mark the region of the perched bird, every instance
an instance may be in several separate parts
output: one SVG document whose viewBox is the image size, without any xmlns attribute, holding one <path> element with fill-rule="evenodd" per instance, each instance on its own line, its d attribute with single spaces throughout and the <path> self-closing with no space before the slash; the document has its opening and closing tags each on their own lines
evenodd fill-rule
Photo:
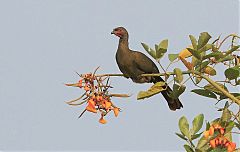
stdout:
<svg viewBox="0 0 240 152">
<path fill-rule="evenodd" d="M 144 54 L 140 52 L 131 50 L 129 49 L 128 40 L 129 36 L 127 30 L 123 27 L 118 27 L 114 29 L 111 33 L 119 37 L 119 41 L 118 48 L 116 54 L 116 59 L 118 66 L 120 70 L 127 78 L 131 78 L 133 82 L 140 83 L 149 83 L 153 82 L 154 83 L 162 81 L 165 81 L 159 76 L 152 77 L 154 76 L 148 77 L 142 77 L 141 74 L 144 74 L 159 73 L 159 71 L 157 67 L 153 61 Z M 182 103 L 178 99 L 174 99 L 169 96 L 172 91 L 170 87 L 166 85 L 167 89 L 161 92 L 164 97 L 166 100 L 170 109 L 174 111 L 183 107 Z"/>
</svg>

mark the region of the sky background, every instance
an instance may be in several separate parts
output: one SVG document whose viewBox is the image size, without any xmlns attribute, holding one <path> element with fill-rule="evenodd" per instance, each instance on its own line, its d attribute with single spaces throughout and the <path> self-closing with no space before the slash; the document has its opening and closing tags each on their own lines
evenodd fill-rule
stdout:
<svg viewBox="0 0 240 152">
<path fill-rule="evenodd" d="M 103 0 L 99 1 L 94 0 L 0 0 L 0 119 L 0 150 L 114 150 L 138 150 L 177 151 L 182 150 L 183 142 L 173 133 L 178 132 L 178 119 L 184 115 L 191 121 L 196 114 L 204 113 L 207 120 L 211 120 L 221 115 L 215 109 L 214 100 L 198 96 L 189 92 L 193 87 L 191 83 L 187 83 L 187 92 L 180 97 L 184 108 L 175 112 L 170 111 L 166 103 L 161 95 L 157 95 L 147 100 L 137 101 L 136 96 L 138 91 L 147 89 L 151 84 L 136 84 L 127 79 L 120 77 L 111 79 L 111 83 L 114 87 L 113 92 L 134 94 L 128 99 L 113 99 L 114 103 L 123 110 L 116 119 L 112 113 L 105 118 L 109 121 L 105 126 L 98 123 L 99 115 L 87 113 L 80 119 L 76 119 L 85 107 L 70 107 L 64 102 L 79 97 L 82 91 L 76 88 L 70 88 L 63 85 L 67 82 L 76 82 L 79 78 L 74 72 L 84 73 L 91 72 L 100 65 L 99 73 L 120 73 L 115 60 L 115 54 L 118 42 L 118 38 L 110 34 L 114 27 L 123 26 L 128 29 L 130 37 L 130 48 L 146 53 L 140 43 L 144 42 L 152 46 L 164 39 L 169 39 L 169 48 L 168 53 L 177 53 L 182 49 L 190 44 L 188 34 L 198 36 L 200 32 L 207 31 L 214 37 L 238 32 L 239 22 L 238 0 L 200 0 L 196 1 L 190 0 L 151 0 L 147 1 L 139 0 L 125 0 L 117 1 Z M 164 67 L 169 63 L 166 55 L 162 60 Z"/>
</svg>

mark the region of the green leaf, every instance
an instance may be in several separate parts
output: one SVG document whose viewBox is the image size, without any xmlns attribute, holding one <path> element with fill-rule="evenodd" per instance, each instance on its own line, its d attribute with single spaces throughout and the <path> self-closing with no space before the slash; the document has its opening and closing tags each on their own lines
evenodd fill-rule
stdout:
<svg viewBox="0 0 240 152">
<path fill-rule="evenodd" d="M 200 83 L 202 79 L 202 77 L 200 77 L 196 76 L 195 80 L 196 84 Z"/>
<path fill-rule="evenodd" d="M 164 56 L 164 55 L 167 51 L 168 45 L 168 40 L 167 39 L 162 41 L 161 41 L 158 46 L 156 50 L 156 58 L 154 59 L 159 60 Z"/>
<path fill-rule="evenodd" d="M 156 58 L 155 59 L 159 61 L 164 55 L 164 53 L 159 52 L 161 51 L 156 51 Z"/>
<path fill-rule="evenodd" d="M 225 134 L 224 133 L 224 137 L 225 137 L 230 141 L 232 141 L 232 134 L 233 133 L 229 132 Z"/>
<path fill-rule="evenodd" d="M 156 59 L 156 51 L 151 48 L 146 44 L 145 43 L 141 43 L 143 47 L 148 53 L 149 54 L 155 59 Z"/>
<path fill-rule="evenodd" d="M 208 90 L 202 89 L 195 89 L 190 92 L 193 92 L 199 95 L 211 98 L 217 99 L 217 96 L 212 92 Z"/>
<path fill-rule="evenodd" d="M 240 93 L 231 93 L 233 96 L 240 100 Z M 223 94 L 220 95 L 220 100 L 227 99 L 228 97 Z"/>
<path fill-rule="evenodd" d="M 187 86 L 175 84 L 173 86 L 173 90 L 170 94 L 171 97 L 175 99 L 176 99 L 185 91 L 186 87 Z"/>
<path fill-rule="evenodd" d="M 204 89 L 205 89 L 216 93 L 221 95 L 223 93 L 210 84 L 206 85 L 205 84 Z M 219 85 L 219 86 L 227 91 L 228 91 L 228 90 L 223 84 L 215 82 Z"/>
<path fill-rule="evenodd" d="M 203 132 L 200 133 L 192 135 L 191 140 L 194 140 L 200 137 Z"/>
<path fill-rule="evenodd" d="M 184 147 L 187 152 L 194 152 L 194 151 L 190 146 L 185 144 Z"/>
<path fill-rule="evenodd" d="M 183 81 L 183 77 L 181 69 L 177 68 L 174 69 L 174 74 L 177 76 L 174 78 L 176 82 L 181 83 Z"/>
<path fill-rule="evenodd" d="M 158 82 L 156 83 L 150 88 L 146 91 L 140 91 L 137 96 L 137 100 L 144 99 L 144 98 L 148 98 L 156 94 L 157 94 L 166 89 L 166 83 L 164 82 Z"/>
<path fill-rule="evenodd" d="M 211 37 L 207 32 L 204 32 L 200 33 L 200 37 L 199 35 L 197 50 L 198 50 L 205 46 L 208 42 Z"/>
<path fill-rule="evenodd" d="M 231 118 L 231 114 L 228 108 L 229 106 L 228 102 L 226 102 L 223 110 L 221 118 L 221 122 L 229 122 Z"/>
<path fill-rule="evenodd" d="M 158 50 L 158 46 L 159 45 L 155 44 L 155 50 Z"/>
<path fill-rule="evenodd" d="M 204 136 L 199 139 L 201 140 L 199 140 L 196 148 L 202 150 L 202 151 L 206 151 L 208 148 L 208 146 L 209 148 L 208 143 L 209 142 Z"/>
<path fill-rule="evenodd" d="M 195 70 L 198 71 L 202 71 L 199 69 L 203 69 L 207 67 L 210 62 L 211 61 L 205 61 L 197 65 Z"/>
<path fill-rule="evenodd" d="M 211 49 L 212 49 L 212 44 L 206 44 L 206 45 L 202 47 L 202 48 L 198 50 L 200 53 L 203 53 Z"/>
<path fill-rule="evenodd" d="M 220 62 L 221 62 L 233 60 L 235 58 L 231 55 L 229 55 L 227 56 L 222 58 L 217 61 Z"/>
<path fill-rule="evenodd" d="M 204 130 L 209 130 L 210 126 L 210 123 L 208 122 L 206 122 L 206 129 Z"/>
<path fill-rule="evenodd" d="M 158 50 L 156 50 L 156 51 L 160 50 L 162 53 L 166 53 L 167 52 L 168 44 L 168 40 L 166 39 L 162 41 L 161 41 L 158 46 Z"/>
<path fill-rule="evenodd" d="M 178 126 L 179 124 L 179 128 L 181 132 L 181 133 L 189 139 L 190 139 L 189 124 L 186 117 L 184 116 L 183 116 L 179 119 L 179 123 Z"/>
<path fill-rule="evenodd" d="M 240 124 L 235 122 L 235 126 L 240 130 Z"/>
<path fill-rule="evenodd" d="M 197 42 L 196 38 L 192 35 L 189 35 L 189 37 L 191 41 L 192 45 L 195 50 L 197 49 Z"/>
<path fill-rule="evenodd" d="M 223 56 L 222 52 L 211 52 L 213 53 L 209 53 L 209 54 L 204 56 L 203 59 L 205 59 L 213 57 L 217 60 L 222 57 L 223 57 Z"/>
<path fill-rule="evenodd" d="M 197 59 L 197 58 L 193 56 L 192 59 L 191 63 L 192 63 L 193 66 L 197 66 L 196 65 L 201 63 L 201 61 Z"/>
<path fill-rule="evenodd" d="M 237 65 L 236 67 L 234 67 L 226 69 L 224 73 L 227 79 L 228 78 L 230 80 L 232 80 L 238 78 L 240 75 L 240 69 Z"/>
<path fill-rule="evenodd" d="M 178 54 L 168 54 L 168 59 L 172 62 L 176 59 L 178 58 Z"/>
<path fill-rule="evenodd" d="M 234 126 L 235 126 L 235 122 L 234 121 L 230 121 L 227 125 L 225 131 L 225 133 L 231 132 Z"/>
<path fill-rule="evenodd" d="M 202 58 L 201 53 L 200 55 L 200 51 L 199 53 L 198 51 L 191 48 L 187 48 L 188 51 L 195 57 L 199 60 L 203 59 Z"/>
<path fill-rule="evenodd" d="M 199 114 L 199 115 L 195 117 L 192 123 L 193 127 L 193 134 L 195 134 L 202 128 L 204 116 L 203 114 Z"/>
<path fill-rule="evenodd" d="M 220 147 L 216 147 L 216 148 L 210 150 L 210 152 L 227 152 L 227 149 L 225 148 Z"/>
<path fill-rule="evenodd" d="M 210 75 L 211 76 L 217 75 L 216 74 L 216 70 L 213 68 L 209 66 L 207 66 L 204 70 L 205 73 Z"/>
<path fill-rule="evenodd" d="M 177 133 L 175 133 L 177 136 L 186 141 L 187 141 L 187 137 L 186 139 L 185 136 L 181 134 Z"/>
</svg>

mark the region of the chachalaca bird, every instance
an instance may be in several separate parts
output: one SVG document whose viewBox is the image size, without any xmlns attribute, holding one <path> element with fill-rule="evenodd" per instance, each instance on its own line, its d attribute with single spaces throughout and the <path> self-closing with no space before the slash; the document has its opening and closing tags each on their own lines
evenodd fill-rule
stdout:
<svg viewBox="0 0 240 152">
<path fill-rule="evenodd" d="M 154 83 L 162 81 L 165 81 L 159 76 L 152 77 L 154 76 L 148 77 L 142 77 L 141 74 L 144 74 L 159 73 L 159 71 L 157 67 L 153 61 L 144 54 L 140 52 L 131 50 L 129 49 L 128 40 L 129 36 L 127 30 L 123 27 L 118 27 L 114 29 L 111 33 L 119 37 L 119 41 L 118 48 L 116 54 L 116 59 L 118 66 L 120 70 L 127 78 L 131 78 L 133 82 L 140 83 L 149 83 L 153 82 Z M 182 103 L 178 99 L 174 99 L 169 96 L 172 91 L 170 87 L 166 85 L 167 89 L 160 92 L 162 93 L 162 94 L 166 100 L 170 109 L 174 111 L 183 107 Z"/>
</svg>

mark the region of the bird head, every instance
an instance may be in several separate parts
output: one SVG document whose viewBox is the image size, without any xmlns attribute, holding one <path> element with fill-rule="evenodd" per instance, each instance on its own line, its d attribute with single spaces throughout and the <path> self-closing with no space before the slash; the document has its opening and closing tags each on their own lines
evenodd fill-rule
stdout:
<svg viewBox="0 0 240 152">
<path fill-rule="evenodd" d="M 112 32 L 110 33 L 113 34 L 119 37 L 120 38 L 128 38 L 128 34 L 127 30 L 123 27 L 116 27 L 118 28 L 114 28 Z"/>
</svg>

